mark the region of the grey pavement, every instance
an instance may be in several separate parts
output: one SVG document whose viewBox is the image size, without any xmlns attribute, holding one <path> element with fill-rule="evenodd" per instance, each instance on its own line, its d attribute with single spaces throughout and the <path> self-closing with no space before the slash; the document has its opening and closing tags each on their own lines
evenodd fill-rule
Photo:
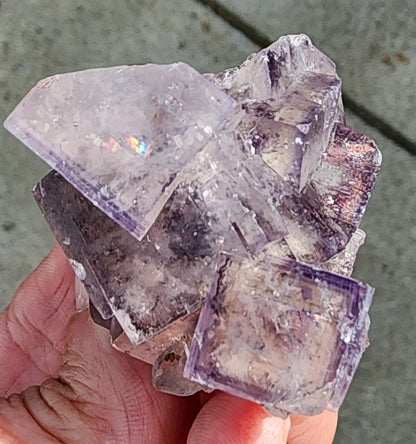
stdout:
<svg viewBox="0 0 416 444">
<path fill-rule="evenodd" d="M 220 11 L 224 18 L 214 12 L 217 1 L 210 10 L 196 0 L 102 1 L 4 0 L 0 2 L 0 122 L 4 119 L 17 103 L 38 80 L 51 74 L 101 66 L 184 61 L 201 71 L 217 71 L 237 64 L 257 48 L 254 31 L 268 39 L 275 39 L 281 34 L 303 32 L 311 36 L 315 44 L 337 62 L 347 96 L 358 105 L 358 109 L 351 106 L 347 115 L 348 123 L 376 140 L 384 156 L 383 168 L 362 225 L 368 236 L 357 260 L 355 276 L 377 287 L 371 313 L 370 347 L 365 354 L 340 414 L 336 443 L 412 443 L 416 427 L 416 302 L 414 297 L 416 252 L 416 156 L 410 154 L 416 143 L 415 101 L 416 87 L 416 57 L 415 4 L 413 0 L 350 0 L 309 0 L 302 2 L 279 0 L 224 0 L 218 3 L 228 9 Z M 0 127 L 0 310 L 7 305 L 20 281 L 37 265 L 53 244 L 53 238 L 31 196 L 31 188 L 48 170 L 47 166 L 4 130 Z M 366 123 L 355 114 L 363 109 L 371 116 Z M 387 124 L 379 130 L 369 125 L 369 121 Z M 410 143 L 404 143 L 389 129 L 394 129 Z"/>
</svg>

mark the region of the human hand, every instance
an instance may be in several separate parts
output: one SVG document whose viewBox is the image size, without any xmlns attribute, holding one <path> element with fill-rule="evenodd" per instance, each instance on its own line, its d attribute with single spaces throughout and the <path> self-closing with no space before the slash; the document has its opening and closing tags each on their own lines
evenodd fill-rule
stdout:
<svg viewBox="0 0 416 444">
<path fill-rule="evenodd" d="M 75 313 L 73 272 L 60 246 L 55 246 L 51 253 L 20 287 L 8 308 L 0 316 L 0 398 L 0 431 L 0 442 L 9 443 L 29 442 L 34 443 L 133 443 L 156 444 L 198 443 L 247 444 L 264 443 L 323 444 L 332 442 L 336 427 L 337 415 L 327 411 L 312 417 L 293 415 L 284 420 L 269 415 L 258 405 L 219 391 L 209 395 L 202 392 L 191 397 L 181 398 L 159 392 L 151 385 L 151 366 L 117 351 L 109 343 L 108 331 L 94 324 L 86 311 Z"/>
</svg>

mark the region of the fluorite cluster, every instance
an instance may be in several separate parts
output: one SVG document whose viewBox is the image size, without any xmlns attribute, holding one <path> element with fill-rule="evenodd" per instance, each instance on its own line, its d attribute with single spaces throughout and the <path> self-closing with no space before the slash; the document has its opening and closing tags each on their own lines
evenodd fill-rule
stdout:
<svg viewBox="0 0 416 444">
<path fill-rule="evenodd" d="M 201 75 L 186 64 L 131 66 L 97 69 L 54 76 L 40 82 L 6 120 L 5 126 L 54 168 L 34 189 L 35 198 L 77 274 L 78 301 L 89 301 L 92 318 L 109 330 L 113 346 L 152 364 L 154 385 L 161 390 L 182 395 L 218 388 L 262 404 L 271 413 L 284 416 L 291 412 L 310 415 L 340 407 L 367 342 L 368 312 L 374 289 L 350 278 L 356 253 L 365 236 L 359 227 L 382 158 L 373 141 L 345 126 L 340 83 L 333 62 L 313 46 L 306 35 L 285 36 L 236 67 L 217 74 Z"/>
</svg>

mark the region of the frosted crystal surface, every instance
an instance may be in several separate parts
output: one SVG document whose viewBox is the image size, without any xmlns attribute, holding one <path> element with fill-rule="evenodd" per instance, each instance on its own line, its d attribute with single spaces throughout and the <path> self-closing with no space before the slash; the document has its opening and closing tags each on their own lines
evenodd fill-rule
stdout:
<svg viewBox="0 0 416 444">
<path fill-rule="evenodd" d="M 185 369 L 185 376 L 196 382 L 201 382 L 213 388 L 222 389 L 238 396 L 242 396 L 274 409 L 308 415 L 317 414 L 327 407 L 338 408 L 343 400 L 348 385 L 365 348 L 369 323 L 367 312 L 374 290 L 362 283 L 275 256 L 268 255 L 263 261 L 240 261 L 225 257 L 219 269 L 217 278 L 208 295 L 200 316 Z"/>
<path fill-rule="evenodd" d="M 181 188 L 176 190 L 143 241 L 138 242 L 119 225 L 105 215 L 61 176 L 56 172 L 50 172 L 35 188 L 34 195 L 47 220 L 68 257 L 86 270 L 83 282 L 94 305 L 104 319 L 115 317 L 131 342 L 137 345 L 159 332 L 176 320 L 200 308 L 215 273 L 217 259 L 224 245 L 229 246 L 228 251 L 236 253 L 244 250 L 238 236 L 234 233 L 234 248 L 231 244 L 233 237 L 226 232 L 220 233 L 210 227 L 210 216 L 204 210 L 203 203 L 184 192 Z"/>
<path fill-rule="evenodd" d="M 271 413 L 284 416 L 291 412 L 314 415 L 326 408 L 339 408 L 367 342 L 368 314 L 373 289 L 350 278 L 357 252 L 366 235 L 359 228 L 382 159 L 374 142 L 346 126 L 341 95 L 341 83 L 332 61 L 313 46 L 308 36 L 285 36 L 237 66 L 218 74 L 200 74 L 183 63 L 108 68 L 54 76 L 39 83 L 8 118 L 5 126 L 55 168 L 34 188 L 35 198 L 77 274 L 77 305 L 89 305 L 93 320 L 108 329 L 114 348 L 153 364 L 153 384 L 161 391 L 184 396 L 203 390 L 219 388 L 260 403 Z"/>
<path fill-rule="evenodd" d="M 321 268 L 334 273 L 346 276 L 351 276 L 354 266 L 356 256 L 360 247 L 364 244 L 366 235 L 364 231 L 358 228 L 353 234 L 350 239 L 345 248 L 339 253 L 320 265 Z"/>
</svg>

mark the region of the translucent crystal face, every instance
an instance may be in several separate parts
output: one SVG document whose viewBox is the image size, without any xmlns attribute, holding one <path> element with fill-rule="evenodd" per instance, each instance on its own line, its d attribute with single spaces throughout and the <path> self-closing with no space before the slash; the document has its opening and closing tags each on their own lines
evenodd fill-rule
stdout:
<svg viewBox="0 0 416 444">
<path fill-rule="evenodd" d="M 356 281 L 319 270 L 269 254 L 261 261 L 245 260 L 241 261 L 225 257 L 200 315 L 190 353 L 185 369 L 185 376 L 196 382 L 226 390 L 238 396 L 244 396 L 272 408 L 309 415 L 319 413 L 330 403 L 333 408 L 338 408 L 345 394 L 345 379 L 352 377 L 359 360 L 357 350 L 363 351 L 367 339 L 368 321 L 367 310 L 370 304 L 373 291 L 370 287 Z"/>
<path fill-rule="evenodd" d="M 233 100 L 192 68 L 182 63 L 171 65 L 127 66 L 93 70 L 53 76 L 38 83 L 5 122 L 5 126 L 54 168 L 109 216 L 115 220 L 134 236 L 141 240 L 178 184 L 182 168 L 202 149 L 233 108 Z"/>
<path fill-rule="evenodd" d="M 109 330 L 114 347 L 153 364 L 153 383 L 160 390 L 181 395 L 219 388 L 263 404 L 273 414 L 284 415 L 291 411 L 312 415 L 329 406 L 336 409 L 341 403 L 366 344 L 369 305 L 373 291 L 368 286 L 333 273 L 350 276 L 356 253 L 365 236 L 358 228 L 382 159 L 373 141 L 345 126 L 340 83 L 333 62 L 314 47 L 305 35 L 285 36 L 236 67 L 217 74 L 201 75 L 183 63 L 161 66 L 152 65 L 99 69 L 51 77 L 39 83 L 9 117 L 4 125 L 56 169 L 39 182 L 33 194 L 78 276 L 78 303 L 85 305 L 85 293 L 89 296 L 92 319 Z"/>
<path fill-rule="evenodd" d="M 119 225 L 105 215 L 56 172 L 50 172 L 35 189 L 35 198 L 52 226 L 58 240 L 73 263 L 82 264 L 84 285 L 101 316 L 106 319 L 114 316 L 131 342 L 137 345 L 159 332 L 178 319 L 200 308 L 214 276 L 216 267 L 216 259 L 222 250 L 225 232 L 220 234 L 210 227 L 211 223 L 202 202 L 190 198 L 180 187 L 176 190 L 143 241 L 138 242 Z M 235 249 L 228 250 L 237 252 L 240 241 L 235 234 Z"/>
</svg>

